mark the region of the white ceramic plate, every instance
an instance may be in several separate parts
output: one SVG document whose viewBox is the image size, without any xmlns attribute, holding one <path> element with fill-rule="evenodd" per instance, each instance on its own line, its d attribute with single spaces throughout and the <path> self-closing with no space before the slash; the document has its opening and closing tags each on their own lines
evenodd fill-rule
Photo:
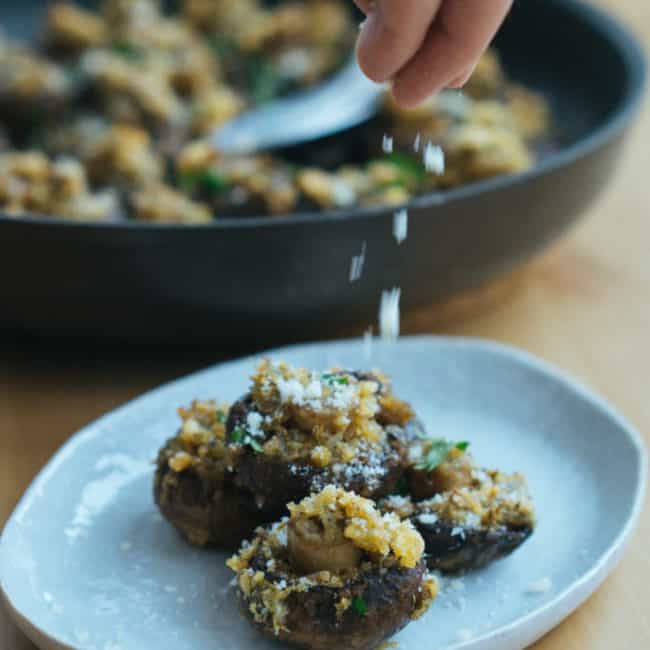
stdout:
<svg viewBox="0 0 650 650">
<path fill-rule="evenodd" d="M 532 356 L 494 344 L 467 340 L 414 338 L 375 347 L 371 362 L 358 341 L 300 346 L 272 352 L 274 358 L 321 369 L 338 363 L 350 367 L 378 367 L 392 375 L 396 392 L 412 403 L 431 431 L 453 439 L 469 439 L 479 463 L 526 474 L 538 510 L 539 526 L 530 541 L 509 558 L 471 576 L 445 584 L 442 595 L 423 619 L 408 626 L 396 639 L 403 650 L 518 650 L 533 642 L 571 612 L 599 585 L 621 557 L 641 510 L 646 476 L 645 452 L 639 435 L 602 400 Z M 222 553 L 195 550 L 186 545 L 157 513 L 151 497 L 152 463 L 158 448 L 177 428 L 176 407 L 197 397 L 235 400 L 245 389 L 258 356 L 218 366 L 157 389 L 84 428 L 61 449 L 32 484 L 6 526 L 0 544 L 0 574 L 5 600 L 18 623 L 41 648 L 100 650 L 231 650 L 279 648 L 259 637 L 237 613 Z"/>
</svg>

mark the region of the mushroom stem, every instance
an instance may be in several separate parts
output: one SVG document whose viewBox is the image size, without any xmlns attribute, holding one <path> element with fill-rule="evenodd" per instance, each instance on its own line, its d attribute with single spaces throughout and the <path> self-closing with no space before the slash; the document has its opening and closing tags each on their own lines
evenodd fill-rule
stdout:
<svg viewBox="0 0 650 650">
<path fill-rule="evenodd" d="M 296 570 L 305 575 L 322 571 L 336 571 L 344 569 L 354 568 L 360 564 L 363 552 L 351 542 L 344 537 L 343 533 L 339 528 L 326 530 L 319 520 L 304 518 L 290 519 L 288 530 L 288 549 L 290 562 Z"/>
</svg>

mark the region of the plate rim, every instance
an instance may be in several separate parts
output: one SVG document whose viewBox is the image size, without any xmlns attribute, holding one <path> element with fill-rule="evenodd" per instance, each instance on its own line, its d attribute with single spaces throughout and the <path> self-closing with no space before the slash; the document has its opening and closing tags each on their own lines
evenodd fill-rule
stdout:
<svg viewBox="0 0 650 650">
<path fill-rule="evenodd" d="M 471 349 L 477 353 L 495 355 L 538 375 L 549 379 L 610 419 L 632 444 L 637 457 L 638 475 L 631 509 L 621 530 L 591 566 L 548 602 L 511 622 L 466 641 L 449 645 L 446 650 L 471 650 L 480 643 L 519 638 L 521 630 L 533 630 L 526 638 L 525 644 L 532 643 L 556 626 L 573 612 L 592 594 L 617 566 L 624 554 L 638 525 L 644 507 L 648 475 L 648 451 L 644 440 L 638 429 L 607 400 L 599 395 L 585 383 L 553 364 L 529 352 L 515 346 L 479 337 L 418 335 L 401 337 L 396 343 L 379 344 L 383 346 L 391 346 L 428 344 L 446 348 Z M 289 345 L 270 349 L 214 364 L 171 380 L 142 393 L 90 422 L 74 433 L 62 444 L 32 480 L 5 523 L 0 534 L 0 559 L 3 554 L 7 530 L 31 505 L 40 488 L 81 443 L 93 438 L 102 423 L 136 407 L 139 402 L 149 399 L 152 395 L 188 380 L 197 378 L 214 370 L 257 360 L 266 355 L 280 356 L 285 353 L 320 347 L 359 345 L 360 338 L 348 338 Z M 84 650 L 73 646 L 40 628 L 16 607 L 5 590 L 0 564 L 0 601 L 14 622 L 37 647 L 55 650 Z"/>
</svg>

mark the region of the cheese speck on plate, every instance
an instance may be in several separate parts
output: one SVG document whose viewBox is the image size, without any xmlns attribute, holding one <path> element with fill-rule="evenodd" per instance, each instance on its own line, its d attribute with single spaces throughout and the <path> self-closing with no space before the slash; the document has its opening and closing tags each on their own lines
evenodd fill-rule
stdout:
<svg viewBox="0 0 650 650">
<path fill-rule="evenodd" d="M 530 584 L 526 589 L 526 593 L 533 595 L 537 595 L 546 593 L 551 590 L 552 586 L 552 581 L 550 577 L 545 577 L 541 579 Z"/>
</svg>

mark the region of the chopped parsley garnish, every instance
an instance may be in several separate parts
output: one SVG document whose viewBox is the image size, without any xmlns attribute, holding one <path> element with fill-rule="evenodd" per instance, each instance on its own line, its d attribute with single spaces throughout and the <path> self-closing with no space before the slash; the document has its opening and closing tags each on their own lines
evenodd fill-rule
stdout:
<svg viewBox="0 0 650 650">
<path fill-rule="evenodd" d="M 368 611 L 367 605 L 363 598 L 359 596 L 355 596 L 352 600 L 352 605 L 356 612 L 362 617 L 366 615 Z"/>
<path fill-rule="evenodd" d="M 397 178 L 385 183 L 383 187 L 397 186 L 404 187 L 408 189 L 416 189 L 427 177 L 427 172 L 424 164 L 417 159 L 411 156 L 396 152 L 387 154 L 383 160 L 394 166 L 397 172 Z"/>
<path fill-rule="evenodd" d="M 235 443 L 242 443 L 248 434 L 244 429 L 240 427 L 236 427 L 231 434 L 231 441 Z"/>
<path fill-rule="evenodd" d="M 119 41 L 112 44 L 113 51 L 128 59 L 135 60 L 141 59 L 143 55 L 142 51 L 138 48 L 130 43 L 125 41 Z"/>
<path fill-rule="evenodd" d="M 216 415 L 216 417 L 219 423 L 224 424 L 225 424 L 227 419 L 226 416 L 225 412 L 222 410 L 217 410 Z"/>
<path fill-rule="evenodd" d="M 204 170 L 193 172 L 187 172 L 181 175 L 180 179 L 180 183 L 183 188 L 191 192 L 197 190 L 213 195 L 222 193 L 227 190 L 230 186 L 227 180 L 212 170 Z"/>
<path fill-rule="evenodd" d="M 442 439 L 433 439 L 425 438 L 421 435 L 419 435 L 420 438 L 430 440 L 430 444 L 428 450 L 421 460 L 415 467 L 416 470 L 431 471 L 447 460 L 448 457 L 452 450 L 457 449 L 465 453 L 470 443 L 466 441 L 458 442 L 453 442 Z"/>
<path fill-rule="evenodd" d="M 254 55 L 248 58 L 248 74 L 252 99 L 255 104 L 262 104 L 270 101 L 282 93 L 285 89 L 286 84 L 271 61 L 264 57 L 258 55 Z"/>
<path fill-rule="evenodd" d="M 255 439 L 254 438 L 250 438 L 247 442 L 247 443 L 254 451 L 258 453 L 262 453 L 264 450 L 263 446 Z"/>
<path fill-rule="evenodd" d="M 342 385 L 348 385 L 349 381 L 348 377 L 331 374 L 326 373 L 321 376 L 322 381 L 331 386 L 335 384 Z"/>
<path fill-rule="evenodd" d="M 219 58 L 222 59 L 237 53 L 237 46 L 233 39 L 224 34 L 225 35 L 214 35 L 209 40 L 209 44 L 212 49 Z"/>
<path fill-rule="evenodd" d="M 248 446 L 257 453 L 262 453 L 264 450 L 262 444 L 252 436 L 250 434 L 247 430 L 239 426 L 234 428 L 231 434 L 231 442 Z"/>
</svg>

